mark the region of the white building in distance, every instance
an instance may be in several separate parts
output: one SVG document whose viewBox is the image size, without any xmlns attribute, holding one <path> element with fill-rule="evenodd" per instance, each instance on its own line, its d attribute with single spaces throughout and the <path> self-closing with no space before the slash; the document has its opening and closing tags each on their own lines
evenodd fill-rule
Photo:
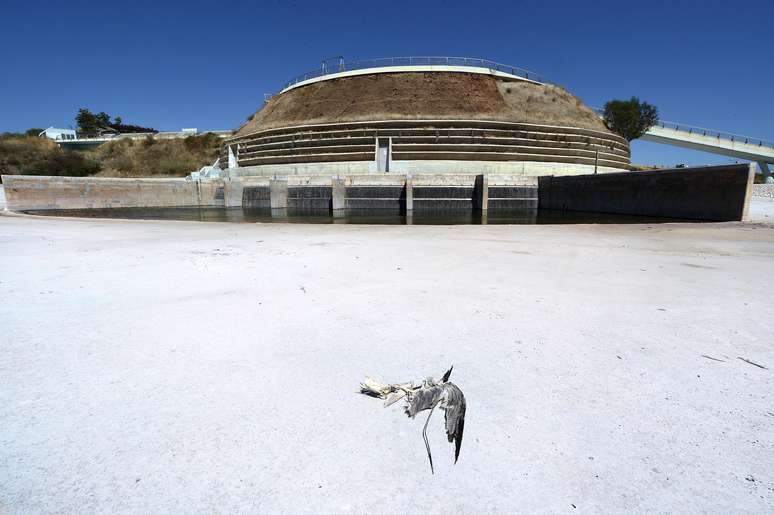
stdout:
<svg viewBox="0 0 774 515">
<path fill-rule="evenodd" d="M 50 127 L 40 133 L 39 136 L 44 136 L 56 141 L 73 140 L 77 139 L 76 132 L 74 129 L 66 129 Z"/>
</svg>

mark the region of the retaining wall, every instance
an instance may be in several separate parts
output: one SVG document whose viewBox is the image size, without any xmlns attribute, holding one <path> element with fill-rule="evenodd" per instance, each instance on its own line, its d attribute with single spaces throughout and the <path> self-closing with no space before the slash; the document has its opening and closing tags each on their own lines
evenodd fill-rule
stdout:
<svg viewBox="0 0 774 515">
<path fill-rule="evenodd" d="M 276 164 L 366 162 L 375 160 L 378 140 L 389 141 L 391 160 L 397 161 L 456 160 L 460 161 L 535 162 L 594 165 L 625 169 L 629 168 L 629 146 L 625 139 L 608 131 L 574 127 L 497 121 L 438 119 L 419 120 L 380 120 L 291 126 L 264 130 L 229 138 L 221 150 L 221 159 L 226 160 L 230 148 L 241 166 L 270 165 Z M 496 90 L 492 90 L 496 97 L 500 96 Z M 504 106 L 501 99 L 497 106 Z"/>
<path fill-rule="evenodd" d="M 594 164 L 570 164 L 558 162 L 514 161 L 509 162 L 487 161 L 468 161 L 447 159 L 449 160 L 391 160 L 389 164 L 390 173 L 377 171 L 377 161 L 329 162 L 296 163 L 290 164 L 270 164 L 251 166 L 242 166 L 227 169 L 226 173 L 228 177 L 248 180 L 249 177 L 280 177 L 320 175 L 324 176 L 339 175 L 364 175 L 369 174 L 373 176 L 394 175 L 399 177 L 408 174 L 416 176 L 423 175 L 453 175 L 478 174 L 535 177 L 549 175 L 578 175 L 594 173 Z M 610 173 L 626 171 L 624 167 L 611 167 L 600 164 L 597 168 L 598 173 Z"/>
<path fill-rule="evenodd" d="M 539 208 L 550 209 L 664 217 L 714 221 L 737 221 L 746 218 L 754 174 L 751 164 L 705 167 L 575 176 L 539 177 Z"/>
<path fill-rule="evenodd" d="M 554 176 L 535 178 L 518 175 L 436 175 L 400 176 L 396 174 L 332 176 L 290 176 L 279 178 L 249 177 L 238 179 L 191 181 L 180 179 L 133 179 L 15 176 L 3 176 L 8 209 L 19 211 L 28 210 L 139 207 L 239 207 L 265 209 L 285 209 L 290 211 L 325 210 L 340 212 L 346 209 L 365 210 L 436 211 L 441 210 L 504 210 L 540 208 L 720 221 L 741 220 L 745 216 L 752 189 L 753 170 L 748 164 L 711 167 L 573 176 Z"/>
<path fill-rule="evenodd" d="M 198 182 L 181 179 L 127 179 L 111 178 L 27 176 L 6 175 L 2 176 L 6 197 L 7 209 L 17 211 L 28 210 L 139 207 L 223 206 L 225 194 L 223 181 Z"/>
</svg>

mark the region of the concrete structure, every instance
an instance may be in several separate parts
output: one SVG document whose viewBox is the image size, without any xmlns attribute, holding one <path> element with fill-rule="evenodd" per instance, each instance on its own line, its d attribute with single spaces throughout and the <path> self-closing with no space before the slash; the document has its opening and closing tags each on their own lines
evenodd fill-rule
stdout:
<svg viewBox="0 0 774 515">
<path fill-rule="evenodd" d="M 765 182 L 774 182 L 771 175 L 770 164 L 774 163 L 774 143 L 744 136 L 719 132 L 708 129 L 688 126 L 671 122 L 660 122 L 641 137 L 642 140 L 708 152 L 735 158 L 757 162 Z"/>
<path fill-rule="evenodd" d="M 3 176 L 9 209 L 16 211 L 35 210 L 134 207 L 240 207 L 248 209 L 269 209 L 293 212 L 326 210 L 334 212 L 345 210 L 367 211 L 388 210 L 404 212 L 450 210 L 499 210 L 534 209 L 538 208 L 537 179 L 528 177 L 499 175 L 491 177 L 480 175 L 429 175 L 411 176 L 386 174 L 382 175 L 352 175 L 336 177 L 314 176 L 292 176 L 274 179 L 266 177 L 247 177 L 240 179 L 197 181 L 178 179 L 132 179 L 24 176 Z"/>
<path fill-rule="evenodd" d="M 539 182 L 539 204 L 541 208 L 580 211 L 718 221 L 739 221 L 746 217 L 752 190 L 754 170 L 751 164 L 693 168 L 565 177 L 540 177 Z"/>
<path fill-rule="evenodd" d="M 224 206 L 224 192 L 222 183 L 215 180 L 203 182 L 180 179 L 133 179 L 78 177 L 55 177 L 2 175 L 8 210 L 15 211 L 57 209 L 114 208 L 119 207 L 182 207 L 201 206 L 220 207 Z"/>
<path fill-rule="evenodd" d="M 561 88 L 541 82 L 535 74 L 484 60 L 459 58 L 392 58 L 364 63 L 338 63 L 338 70 L 326 67 L 293 80 L 246 123 L 223 146 L 221 161 L 229 164 L 229 177 L 355 174 L 444 174 L 463 175 L 498 174 L 528 176 L 591 173 L 595 167 L 602 173 L 629 169 L 629 148 L 626 140 L 608 130 L 592 110 Z"/>
<path fill-rule="evenodd" d="M 50 139 L 54 140 L 58 142 L 76 140 L 77 136 L 76 131 L 72 129 L 68 129 L 49 127 L 43 131 L 38 135 L 41 137 L 46 137 Z"/>
<path fill-rule="evenodd" d="M 179 179 L 124 179 L 18 176 L 3 176 L 9 210 L 31 210 L 130 207 L 230 207 L 271 210 L 282 216 L 292 213 L 327 211 L 335 215 L 348 211 L 375 211 L 384 210 L 403 213 L 448 211 L 452 212 L 477 211 L 481 212 L 552 209 L 707 220 L 740 220 L 744 218 L 752 189 L 753 165 L 730 165 L 725 166 L 578 176 L 548 176 L 536 178 L 521 175 L 447 174 L 429 175 L 366 174 L 328 177 L 320 175 L 269 178 L 261 176 L 194 181 Z"/>
</svg>

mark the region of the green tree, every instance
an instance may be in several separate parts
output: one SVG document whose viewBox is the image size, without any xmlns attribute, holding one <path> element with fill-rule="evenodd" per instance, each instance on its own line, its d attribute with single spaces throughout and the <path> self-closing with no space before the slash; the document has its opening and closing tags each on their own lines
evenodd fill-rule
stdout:
<svg viewBox="0 0 774 515">
<path fill-rule="evenodd" d="M 86 133 L 96 133 L 100 127 L 96 116 L 87 108 L 80 108 L 76 117 L 76 122 L 80 131 Z"/>
<path fill-rule="evenodd" d="M 86 108 L 80 108 L 76 117 L 76 121 L 80 132 L 88 134 L 94 134 L 98 135 L 108 131 L 114 130 L 120 133 L 130 133 L 147 132 L 154 133 L 158 132 L 156 129 L 134 125 L 124 125 L 121 117 L 117 115 L 111 123 L 111 117 L 107 112 L 102 112 L 95 114 Z"/>
<path fill-rule="evenodd" d="M 44 129 L 40 128 L 31 128 L 26 131 L 25 130 L 25 135 L 29 137 L 37 137 L 40 133 L 44 131 Z"/>
<path fill-rule="evenodd" d="M 96 115 L 96 119 L 99 124 L 103 126 L 109 126 L 110 124 L 110 115 L 104 112 L 101 112 Z"/>
<path fill-rule="evenodd" d="M 629 141 L 639 138 L 658 122 L 658 111 L 656 107 L 643 101 L 640 101 L 636 96 L 628 100 L 612 100 L 607 102 L 604 107 L 603 116 L 605 125 L 611 130 L 622 136 Z"/>
</svg>

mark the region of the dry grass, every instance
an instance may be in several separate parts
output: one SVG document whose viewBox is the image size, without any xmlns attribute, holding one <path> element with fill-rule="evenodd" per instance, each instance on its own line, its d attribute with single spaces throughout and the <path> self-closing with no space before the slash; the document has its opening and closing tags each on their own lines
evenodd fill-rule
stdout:
<svg viewBox="0 0 774 515">
<path fill-rule="evenodd" d="M 458 73 L 419 73 L 414 72 L 366 75 L 323 81 L 294 89 L 274 97 L 249 121 L 240 128 L 239 135 L 272 128 L 321 123 L 354 122 L 371 120 L 420 119 L 473 119 L 559 125 L 607 131 L 599 117 L 578 99 L 560 87 L 534 84 L 522 81 L 508 81 L 489 75 Z"/>
<path fill-rule="evenodd" d="M 89 152 L 102 167 L 97 176 L 114 177 L 143 177 L 147 176 L 170 177 L 181 177 L 206 165 L 212 164 L 217 157 L 221 139 L 211 133 L 200 136 L 193 136 L 183 139 L 161 140 L 133 140 L 125 139 L 105 144 Z"/>
<path fill-rule="evenodd" d="M 93 175 L 109 177 L 181 177 L 206 165 L 212 164 L 217 157 L 221 139 L 212 133 L 199 136 L 191 136 L 184 139 L 156 140 L 151 138 L 144 140 L 119 139 L 87 151 L 62 150 L 50 139 L 17 135 L 0 136 L 0 174 L 11 175 L 49 175 L 80 176 Z"/>
<path fill-rule="evenodd" d="M 7 134 L 0 136 L 0 175 L 61 175 L 78 176 L 91 175 L 99 171 L 99 165 L 85 154 L 72 151 L 63 151 L 50 139 L 33 136 Z"/>
</svg>

